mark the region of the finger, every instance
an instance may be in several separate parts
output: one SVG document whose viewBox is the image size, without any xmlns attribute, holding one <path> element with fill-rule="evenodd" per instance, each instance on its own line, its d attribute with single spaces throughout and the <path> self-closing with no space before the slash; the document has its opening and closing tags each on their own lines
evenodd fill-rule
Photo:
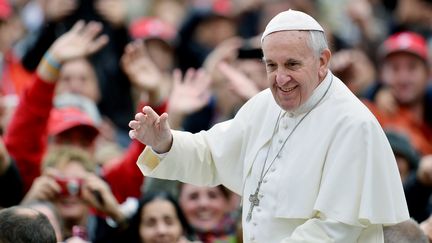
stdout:
<svg viewBox="0 0 432 243">
<path fill-rule="evenodd" d="M 146 117 L 144 114 L 144 113 L 138 113 L 135 115 L 135 119 L 137 122 L 141 122 L 140 123 L 145 121 Z M 143 107 L 143 112 L 144 112 L 144 108 Z"/>
<path fill-rule="evenodd" d="M 132 59 L 131 59 L 133 52 L 133 42 L 129 43 L 128 43 L 124 49 L 124 50 L 123 54 L 121 58 L 121 62 L 124 67 L 122 68 L 128 68 L 124 65 L 129 65 Z"/>
<path fill-rule="evenodd" d="M 182 71 L 181 73 L 180 69 L 175 69 L 173 72 L 173 76 L 172 74 L 173 79 L 174 87 L 179 87 L 177 86 L 181 84 Z"/>
<path fill-rule="evenodd" d="M 201 68 L 197 71 L 196 78 L 198 80 L 197 85 L 200 89 L 201 90 L 205 90 L 209 88 L 211 81 L 210 75 L 208 75 L 208 73 L 203 69 Z"/>
<path fill-rule="evenodd" d="M 189 68 L 186 72 L 183 82 L 183 83 L 188 84 L 190 84 L 193 80 L 193 78 L 195 74 L 195 69 L 193 68 Z"/>
<path fill-rule="evenodd" d="M 147 116 L 147 122 L 150 122 L 154 124 L 154 123 L 158 121 L 159 117 L 159 115 L 149 106 L 145 106 L 143 109 L 144 114 Z"/>
<path fill-rule="evenodd" d="M 141 125 L 140 122 L 134 120 L 129 122 L 129 127 L 136 130 L 140 129 Z"/>
<path fill-rule="evenodd" d="M 94 21 L 90 21 L 84 28 L 81 33 L 81 36 L 89 40 L 93 40 L 102 30 L 103 27 L 101 23 L 99 22 Z"/>
<path fill-rule="evenodd" d="M 170 127 L 168 121 L 168 114 L 166 113 L 164 113 L 160 116 L 159 121 L 159 122 L 161 130 L 170 130 Z"/>
<path fill-rule="evenodd" d="M 90 44 L 88 48 L 88 54 L 90 54 L 94 53 L 99 50 L 108 43 L 109 39 L 107 35 L 102 35 L 92 42 Z"/>
<path fill-rule="evenodd" d="M 80 20 L 76 22 L 72 27 L 70 31 L 71 33 L 74 32 L 72 33 L 77 33 L 81 32 L 84 27 L 85 23 L 84 20 Z"/>
<path fill-rule="evenodd" d="M 129 133 L 129 137 L 132 139 L 136 139 L 137 137 L 137 131 L 135 130 L 130 130 Z"/>
</svg>

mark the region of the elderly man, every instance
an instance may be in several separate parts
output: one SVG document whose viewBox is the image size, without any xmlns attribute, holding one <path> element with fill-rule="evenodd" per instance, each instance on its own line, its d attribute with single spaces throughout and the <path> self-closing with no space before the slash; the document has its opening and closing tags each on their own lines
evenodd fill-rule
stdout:
<svg viewBox="0 0 432 243">
<path fill-rule="evenodd" d="M 269 85 L 269 89 L 263 91 L 248 101 L 233 119 L 216 125 L 209 130 L 194 134 L 170 130 L 167 120 L 168 114 L 158 115 L 149 107 L 144 107 L 142 113 L 138 113 L 130 124 L 130 136 L 150 146 L 139 158 L 138 165 L 145 175 L 203 185 L 223 184 L 243 197 L 243 234 L 245 242 L 383 242 L 383 226 L 398 223 L 409 218 L 395 159 L 384 133 L 376 120 L 370 112 L 328 68 L 331 55 L 327 45 L 323 28 L 310 16 L 301 12 L 289 10 L 276 15 L 268 24 L 262 36 L 262 47 Z"/>
</svg>

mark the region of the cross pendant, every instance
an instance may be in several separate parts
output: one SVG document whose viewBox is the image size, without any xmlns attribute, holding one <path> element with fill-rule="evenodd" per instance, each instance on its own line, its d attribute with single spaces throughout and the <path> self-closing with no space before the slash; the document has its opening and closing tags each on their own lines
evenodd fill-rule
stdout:
<svg viewBox="0 0 432 243">
<path fill-rule="evenodd" d="M 259 191 L 258 187 L 254 194 L 250 194 L 249 198 L 250 204 L 251 202 L 248 214 L 246 220 L 248 223 L 251 220 L 252 216 L 253 209 L 255 206 L 259 206 L 259 203 L 260 201 L 258 197 L 258 192 Z"/>
</svg>

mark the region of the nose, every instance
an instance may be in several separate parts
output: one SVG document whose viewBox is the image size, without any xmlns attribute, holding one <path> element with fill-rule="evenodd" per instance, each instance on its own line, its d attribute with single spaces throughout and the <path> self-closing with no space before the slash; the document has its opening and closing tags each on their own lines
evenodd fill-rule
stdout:
<svg viewBox="0 0 432 243">
<path fill-rule="evenodd" d="M 288 83 L 291 79 L 291 76 L 284 70 L 280 68 L 279 68 L 276 73 L 276 75 L 275 80 L 278 86 L 283 86 Z"/>
<path fill-rule="evenodd" d="M 207 207 L 209 203 L 210 199 L 209 201 L 209 198 L 208 198 L 204 196 L 205 197 L 200 197 L 198 203 L 198 204 L 201 208 L 203 207 Z"/>
<path fill-rule="evenodd" d="M 166 224 L 164 223 L 158 223 L 156 227 L 156 229 L 159 235 L 162 235 L 166 234 L 168 228 Z"/>
</svg>

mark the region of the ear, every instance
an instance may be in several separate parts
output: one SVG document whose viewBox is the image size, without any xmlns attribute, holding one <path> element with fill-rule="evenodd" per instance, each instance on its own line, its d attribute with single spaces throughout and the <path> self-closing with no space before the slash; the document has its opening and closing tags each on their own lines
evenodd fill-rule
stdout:
<svg viewBox="0 0 432 243">
<path fill-rule="evenodd" d="M 328 70 L 328 66 L 331 58 L 331 51 L 328 49 L 326 49 L 322 51 L 319 58 L 320 64 L 318 73 L 319 75 L 320 80 L 322 80 L 324 79 L 326 75 Z"/>
</svg>

